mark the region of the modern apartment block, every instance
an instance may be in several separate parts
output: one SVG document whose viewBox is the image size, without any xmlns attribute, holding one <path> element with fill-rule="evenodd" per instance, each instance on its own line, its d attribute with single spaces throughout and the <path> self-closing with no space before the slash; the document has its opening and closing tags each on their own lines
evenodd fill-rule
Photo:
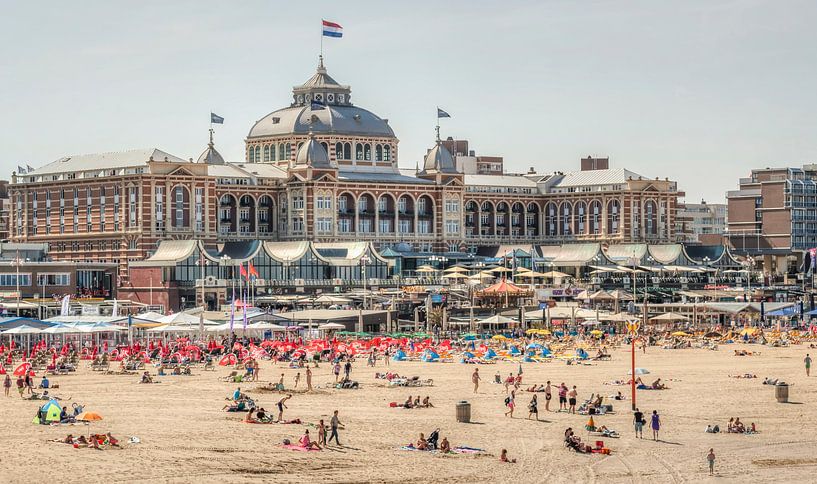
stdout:
<svg viewBox="0 0 817 484">
<path fill-rule="evenodd" d="M 719 245 L 727 228 L 727 217 L 728 209 L 727 204 L 712 204 L 703 200 L 699 203 L 687 203 L 679 207 L 677 217 L 683 228 L 679 233 L 680 241 L 691 244 Z"/>
<path fill-rule="evenodd" d="M 799 260 L 803 251 L 817 246 L 817 165 L 810 164 L 800 167 L 766 168 L 752 170 L 750 177 L 739 179 L 739 189 L 727 192 L 728 210 L 728 238 L 737 253 L 756 257 L 763 256 L 764 271 L 781 273 L 785 272 L 790 264 Z"/>
</svg>

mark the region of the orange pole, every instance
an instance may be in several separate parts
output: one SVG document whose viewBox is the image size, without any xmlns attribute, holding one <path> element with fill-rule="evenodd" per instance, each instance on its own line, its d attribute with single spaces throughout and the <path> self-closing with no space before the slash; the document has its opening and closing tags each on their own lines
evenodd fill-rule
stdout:
<svg viewBox="0 0 817 484">
<path fill-rule="evenodd" d="M 636 407 L 636 395 L 635 372 L 635 359 L 636 347 L 635 343 L 636 339 L 634 333 L 631 340 L 631 382 L 632 404 L 632 410 L 635 411 Z"/>
</svg>

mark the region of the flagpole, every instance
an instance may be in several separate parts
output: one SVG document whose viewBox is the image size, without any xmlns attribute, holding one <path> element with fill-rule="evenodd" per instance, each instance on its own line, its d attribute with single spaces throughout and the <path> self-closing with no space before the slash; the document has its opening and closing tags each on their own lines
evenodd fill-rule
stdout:
<svg viewBox="0 0 817 484">
<path fill-rule="evenodd" d="M 323 54 L 323 23 L 324 19 L 322 19 L 321 23 L 320 42 L 320 56 L 322 60 Z"/>
</svg>

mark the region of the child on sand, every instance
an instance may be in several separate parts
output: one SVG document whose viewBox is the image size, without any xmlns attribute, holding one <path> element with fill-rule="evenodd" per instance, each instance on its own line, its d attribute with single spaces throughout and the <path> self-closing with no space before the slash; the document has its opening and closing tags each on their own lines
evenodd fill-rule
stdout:
<svg viewBox="0 0 817 484">
<path fill-rule="evenodd" d="M 713 475 L 714 474 L 714 470 L 715 454 L 713 448 L 709 448 L 709 452 L 707 455 L 707 459 L 709 467 L 709 475 Z"/>
<path fill-rule="evenodd" d="M 500 461 L 504 463 L 516 463 L 516 459 L 510 459 L 507 454 L 507 450 L 502 448 L 500 457 Z"/>
</svg>

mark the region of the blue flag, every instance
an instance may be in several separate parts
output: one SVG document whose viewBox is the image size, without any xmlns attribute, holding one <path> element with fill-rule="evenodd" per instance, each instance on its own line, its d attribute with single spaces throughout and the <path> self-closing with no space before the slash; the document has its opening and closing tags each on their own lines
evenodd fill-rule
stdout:
<svg viewBox="0 0 817 484">
<path fill-rule="evenodd" d="M 443 110 L 439 108 L 437 108 L 437 117 L 440 118 L 449 118 L 451 117 L 448 113 Z"/>
<path fill-rule="evenodd" d="M 310 109 L 314 111 L 315 110 L 321 110 L 326 109 L 326 105 L 322 101 L 312 100 L 311 103 Z"/>
<path fill-rule="evenodd" d="M 224 118 L 216 114 L 211 112 L 211 121 L 209 122 L 216 124 L 223 124 L 224 122 Z"/>
</svg>

